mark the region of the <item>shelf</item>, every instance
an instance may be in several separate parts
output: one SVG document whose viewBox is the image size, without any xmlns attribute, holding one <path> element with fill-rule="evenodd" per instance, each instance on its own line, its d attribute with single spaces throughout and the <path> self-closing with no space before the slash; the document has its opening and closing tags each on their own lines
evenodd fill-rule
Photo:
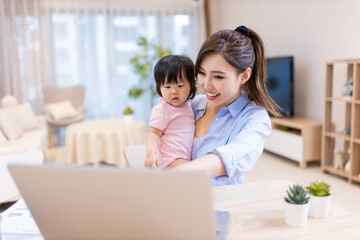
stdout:
<svg viewBox="0 0 360 240">
<path fill-rule="evenodd" d="M 347 178 L 350 183 L 360 183 L 360 124 L 360 59 L 335 59 L 326 63 L 325 96 L 324 126 L 323 137 L 322 162 L 322 169 L 327 172 Z M 336 169 L 333 165 L 334 157 L 340 157 L 335 155 L 335 151 L 347 152 L 347 156 L 349 159 L 351 166 L 351 173 Z M 340 84 L 351 79 L 353 80 L 352 96 L 346 97 L 341 96 Z M 340 132 L 342 128 L 347 129 L 351 128 L 351 135 L 346 135 L 344 131 Z M 344 113 L 338 111 L 338 107 L 343 107 Z"/>
<path fill-rule="evenodd" d="M 350 104 L 354 101 L 352 99 L 341 97 L 326 97 L 326 101 L 329 102 L 336 101 L 345 102 Z M 360 101 L 359 102 L 360 104 Z"/>
<path fill-rule="evenodd" d="M 324 166 L 324 170 L 337 175 L 344 177 L 349 178 L 350 174 L 347 172 L 346 172 L 343 170 L 336 169 L 332 166 Z"/>
<path fill-rule="evenodd" d="M 353 176 L 351 178 L 352 180 L 357 182 L 360 183 L 360 175 L 359 177 Z"/>
<path fill-rule="evenodd" d="M 341 138 L 347 141 L 350 141 L 351 140 L 350 135 L 346 135 L 342 133 L 338 132 L 325 132 L 325 136 L 335 138 Z"/>
<path fill-rule="evenodd" d="M 273 130 L 277 130 L 281 131 L 285 133 L 291 134 L 299 136 L 301 136 L 301 130 L 292 128 L 286 126 L 282 126 L 274 124 L 273 126 Z"/>
<path fill-rule="evenodd" d="M 327 64 L 342 63 L 353 64 L 359 62 L 360 60 L 359 58 L 347 59 L 340 58 L 338 59 L 334 59 L 327 62 Z"/>
</svg>

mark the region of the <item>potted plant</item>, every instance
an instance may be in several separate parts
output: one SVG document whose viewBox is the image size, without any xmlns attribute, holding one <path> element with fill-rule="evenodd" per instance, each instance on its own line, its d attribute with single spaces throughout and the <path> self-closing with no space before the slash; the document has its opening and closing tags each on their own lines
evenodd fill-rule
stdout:
<svg viewBox="0 0 360 240">
<path fill-rule="evenodd" d="M 309 215 L 313 217 L 321 218 L 325 218 L 328 217 L 330 209 L 331 200 L 332 196 L 330 192 L 330 185 L 326 183 L 323 181 L 315 181 L 305 188 L 309 191 L 310 199 Z"/>
<path fill-rule="evenodd" d="M 136 85 L 132 86 L 128 93 L 129 99 L 137 99 L 141 97 L 146 91 L 151 91 L 151 103 L 153 100 L 153 96 L 156 95 L 156 91 L 154 89 L 153 72 L 153 68 L 156 62 L 163 57 L 171 54 L 171 50 L 149 42 L 146 37 L 139 37 L 136 44 L 140 47 L 140 51 L 131 58 L 130 63 L 135 74 L 138 75 L 139 79 L 138 83 Z"/>
<path fill-rule="evenodd" d="M 309 208 L 309 198 L 307 195 L 307 190 L 302 186 L 298 184 L 294 184 L 293 186 L 289 186 L 289 192 L 287 189 L 287 197 L 284 197 L 285 209 L 285 221 L 287 225 L 297 227 L 302 227 L 306 225 L 308 212 Z"/>
<path fill-rule="evenodd" d="M 123 109 L 123 117 L 125 125 L 131 125 L 133 121 L 133 110 L 131 106 L 127 106 L 127 107 Z"/>
</svg>

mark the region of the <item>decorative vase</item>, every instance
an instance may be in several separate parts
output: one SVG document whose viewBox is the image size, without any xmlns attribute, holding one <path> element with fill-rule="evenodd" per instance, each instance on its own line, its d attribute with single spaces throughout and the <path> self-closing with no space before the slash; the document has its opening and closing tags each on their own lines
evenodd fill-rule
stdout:
<svg viewBox="0 0 360 240">
<path fill-rule="evenodd" d="M 320 197 L 318 196 L 314 196 L 310 195 L 310 198 L 309 203 L 310 203 L 309 210 L 309 216 L 315 217 L 318 218 L 324 218 L 328 217 L 330 210 L 331 201 L 332 195 Z"/>
<path fill-rule="evenodd" d="M 133 122 L 133 115 L 131 114 L 132 115 L 127 114 L 126 113 L 123 117 L 125 125 L 131 125 Z"/>
<path fill-rule="evenodd" d="M 284 200 L 285 217 L 285 221 L 287 225 L 295 227 L 303 227 L 306 225 L 309 208 L 309 203 L 303 204 L 291 204 L 285 201 Z"/>
</svg>

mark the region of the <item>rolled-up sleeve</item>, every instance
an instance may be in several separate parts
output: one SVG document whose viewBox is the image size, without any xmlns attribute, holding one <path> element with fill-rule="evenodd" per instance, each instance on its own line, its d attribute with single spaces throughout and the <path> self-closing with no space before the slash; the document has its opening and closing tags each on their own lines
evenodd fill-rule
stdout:
<svg viewBox="0 0 360 240">
<path fill-rule="evenodd" d="M 251 114 L 246 120 L 244 124 L 238 131 L 237 135 L 230 140 L 227 144 L 216 148 L 211 152 L 219 155 L 226 169 L 226 174 L 217 178 L 225 180 L 236 177 L 242 176 L 253 167 L 257 160 L 263 152 L 264 145 L 267 138 L 271 132 L 271 123 L 266 111 L 258 111 Z"/>
</svg>

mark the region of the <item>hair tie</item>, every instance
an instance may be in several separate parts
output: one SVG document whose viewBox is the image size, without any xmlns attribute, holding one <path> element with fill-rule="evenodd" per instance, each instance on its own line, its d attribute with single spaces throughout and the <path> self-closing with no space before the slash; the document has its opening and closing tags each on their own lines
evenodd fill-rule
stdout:
<svg viewBox="0 0 360 240">
<path fill-rule="evenodd" d="M 250 33 L 247 27 L 242 25 L 242 26 L 237 27 L 234 31 L 240 32 L 241 33 L 247 37 L 250 37 Z"/>
</svg>

